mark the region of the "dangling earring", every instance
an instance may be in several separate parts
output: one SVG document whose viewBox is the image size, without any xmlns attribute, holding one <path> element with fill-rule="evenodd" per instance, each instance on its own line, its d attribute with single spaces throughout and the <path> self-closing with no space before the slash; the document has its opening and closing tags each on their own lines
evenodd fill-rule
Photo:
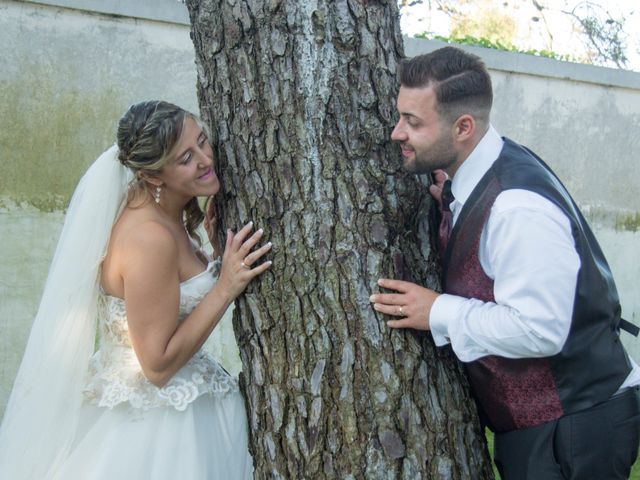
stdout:
<svg viewBox="0 0 640 480">
<path fill-rule="evenodd" d="M 155 202 L 158 204 L 160 203 L 161 187 L 162 186 L 157 186 L 155 190 L 154 197 Z"/>
</svg>

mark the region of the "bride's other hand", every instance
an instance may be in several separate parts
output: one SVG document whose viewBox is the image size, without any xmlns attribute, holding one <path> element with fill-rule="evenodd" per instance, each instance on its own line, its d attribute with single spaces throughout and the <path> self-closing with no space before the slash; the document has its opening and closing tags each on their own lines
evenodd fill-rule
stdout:
<svg viewBox="0 0 640 480">
<path fill-rule="evenodd" d="M 429 186 L 429 191 L 432 196 L 436 201 L 439 208 L 441 208 L 442 202 L 442 192 L 444 183 L 448 177 L 444 170 L 439 169 L 433 171 L 432 174 L 433 183 Z"/>
<path fill-rule="evenodd" d="M 254 264 L 270 251 L 272 246 L 271 242 L 267 243 L 252 251 L 263 236 L 263 230 L 260 229 L 250 235 L 253 227 L 253 221 L 234 234 L 231 230 L 227 230 L 226 246 L 224 251 L 218 285 L 226 291 L 232 301 L 243 292 L 247 285 L 251 280 L 265 271 L 271 266 L 272 262 L 268 260 L 252 268 Z"/>
</svg>

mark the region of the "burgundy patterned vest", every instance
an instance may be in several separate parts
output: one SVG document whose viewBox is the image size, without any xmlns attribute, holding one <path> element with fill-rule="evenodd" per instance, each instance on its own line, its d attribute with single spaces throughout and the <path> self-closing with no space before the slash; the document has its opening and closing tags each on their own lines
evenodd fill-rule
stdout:
<svg viewBox="0 0 640 480">
<path fill-rule="evenodd" d="M 512 359 L 496 356 L 487 356 L 465 364 L 473 391 L 485 421 L 492 430 L 502 432 L 539 425 L 606 400 L 617 390 L 631 370 L 629 360 L 619 340 L 620 307 L 617 292 L 607 263 L 591 231 L 565 188 L 545 164 L 531 152 L 505 138 L 502 153 L 473 191 L 459 215 L 444 255 L 444 292 L 493 303 L 493 281 L 483 272 L 478 256 L 480 236 L 498 193 L 508 189 L 525 189 L 540 194 L 558 206 L 571 221 L 572 232 L 581 262 L 581 267 L 578 275 L 572 320 L 569 336 L 560 353 L 547 358 Z"/>
</svg>

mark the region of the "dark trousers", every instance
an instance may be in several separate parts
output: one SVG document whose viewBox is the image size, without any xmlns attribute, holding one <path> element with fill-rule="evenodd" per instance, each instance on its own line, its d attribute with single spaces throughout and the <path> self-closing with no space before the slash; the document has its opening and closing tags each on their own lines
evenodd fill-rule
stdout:
<svg viewBox="0 0 640 480">
<path fill-rule="evenodd" d="M 534 427 L 503 433 L 496 433 L 494 439 L 494 460 L 503 480 L 605 480 L 628 479 L 631 468 L 638 454 L 640 431 L 640 400 L 637 386 L 626 390 L 603 403 L 582 411 L 567 415 L 557 420 Z"/>
</svg>

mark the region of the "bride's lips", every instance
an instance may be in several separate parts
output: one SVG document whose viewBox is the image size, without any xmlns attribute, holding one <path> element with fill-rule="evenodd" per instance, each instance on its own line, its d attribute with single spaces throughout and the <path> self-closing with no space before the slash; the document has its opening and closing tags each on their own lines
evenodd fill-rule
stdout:
<svg viewBox="0 0 640 480">
<path fill-rule="evenodd" d="M 209 168 L 204 174 L 198 177 L 198 180 L 206 180 L 210 179 L 213 175 L 213 169 L 211 168 Z"/>
</svg>

